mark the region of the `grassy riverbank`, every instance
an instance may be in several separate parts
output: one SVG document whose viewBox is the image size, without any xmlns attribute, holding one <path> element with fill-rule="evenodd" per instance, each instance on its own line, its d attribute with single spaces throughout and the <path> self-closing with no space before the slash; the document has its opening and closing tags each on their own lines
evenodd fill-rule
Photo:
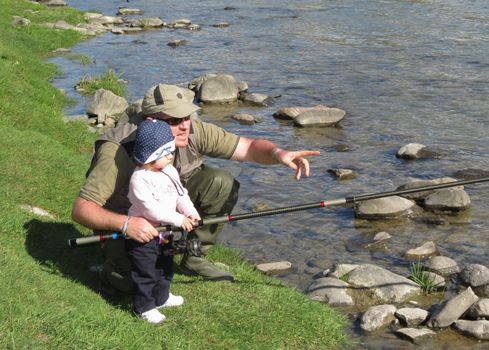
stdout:
<svg viewBox="0 0 489 350">
<path fill-rule="evenodd" d="M 103 349 L 107 348 L 128 349 L 312 349 L 343 348 L 347 341 L 344 318 L 324 304 L 309 301 L 305 296 L 257 272 L 234 251 L 221 247 L 212 253 L 212 257 L 229 264 L 238 281 L 233 284 L 204 283 L 201 279 L 177 275 L 172 286 L 174 293 L 185 296 L 186 302 L 183 307 L 164 311 L 168 319 L 162 326 L 151 326 L 140 321 L 132 314 L 129 297 L 110 304 L 97 293 L 97 279 L 86 270 L 89 266 L 101 262 L 97 246 L 68 249 L 66 242 L 68 238 L 89 234 L 88 230 L 74 224 L 70 218 L 71 204 L 77 194 L 89 162 L 89 155 L 95 135 L 88 133 L 82 123 L 63 123 L 62 110 L 67 100 L 48 82 L 56 73 L 56 67 L 45 62 L 52 50 L 73 45 L 83 39 L 75 32 L 50 30 L 38 24 L 62 19 L 73 24 L 83 21 L 80 14 L 70 9 L 49 9 L 33 3 L 16 0 L 0 0 L 0 152 L 0 348 L 15 349 L 33 348 L 48 349 Z M 16 28 L 11 25 L 13 15 L 29 18 L 32 22 L 29 26 Z M 31 214 L 24 206 L 40 207 L 51 214 L 53 218 Z"/>
</svg>

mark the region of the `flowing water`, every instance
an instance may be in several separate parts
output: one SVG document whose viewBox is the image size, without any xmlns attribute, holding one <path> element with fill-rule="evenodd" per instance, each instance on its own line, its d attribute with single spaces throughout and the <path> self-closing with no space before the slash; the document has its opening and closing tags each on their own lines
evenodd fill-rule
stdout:
<svg viewBox="0 0 489 350">
<path fill-rule="evenodd" d="M 72 51 L 91 57 L 89 65 L 59 57 L 52 60 L 66 73 L 53 82 L 81 100 L 72 87 L 86 74 L 97 75 L 111 68 L 128 81 L 128 101 L 136 101 L 150 86 L 160 83 L 183 84 L 198 76 L 209 73 L 226 73 L 249 83 L 249 91 L 280 97 L 274 106 L 263 108 L 238 107 L 204 108 L 202 118 L 241 135 L 273 139 L 282 148 L 321 150 L 321 155 L 312 159 L 312 175 L 296 183 L 290 170 L 277 166 L 264 166 L 209 160 L 208 164 L 228 168 L 241 183 L 240 198 L 234 213 L 309 203 L 367 193 L 389 191 L 413 177 L 428 179 L 452 175 L 458 170 L 470 168 L 489 170 L 489 143 L 485 141 L 489 130 L 489 2 L 453 0 L 287 1 L 175 1 L 135 0 L 128 3 L 120 1 L 70 0 L 69 5 L 86 11 L 93 10 L 114 16 L 119 6 L 144 9 L 144 17 L 157 16 L 167 22 L 186 17 L 203 28 L 197 32 L 163 29 L 128 35 L 105 34 L 79 44 Z M 447 224 L 435 225 L 416 220 L 371 223 L 355 219 L 351 208 L 332 207 L 246 220 L 226 225 L 221 238 L 224 244 L 240 249 L 248 259 L 256 263 L 287 260 L 293 264 L 293 271 L 279 276 L 290 285 L 304 291 L 316 273 L 337 263 L 373 263 L 405 275 L 410 271 L 404 252 L 432 239 L 441 253 L 461 263 L 489 264 L 487 219 L 489 212 L 487 183 L 466 186 L 473 206 L 463 215 L 446 218 Z M 280 108 L 290 106 L 311 106 L 321 104 L 345 109 L 346 115 L 339 128 L 294 128 L 290 123 L 273 119 L 272 114 Z M 413 141 L 442 150 L 443 158 L 407 162 L 396 158 L 394 153 L 402 146 Z M 238 111 L 263 117 L 263 123 L 250 126 L 234 122 L 228 117 Z M 326 171 L 331 168 L 351 168 L 359 174 L 355 180 L 339 182 Z M 393 236 L 385 248 L 369 249 L 364 246 L 382 229 Z M 475 343 L 454 341 L 458 338 L 451 334 L 441 346 L 474 347 Z M 370 339 L 365 347 L 399 346 L 394 340 Z M 67 114 L 84 114 L 84 102 L 68 109 Z M 188 44 L 174 49 L 166 44 L 175 39 L 186 39 Z M 337 146 L 346 144 L 352 149 L 348 152 L 338 152 Z M 211 26 L 219 22 L 231 23 L 226 29 Z"/>
</svg>

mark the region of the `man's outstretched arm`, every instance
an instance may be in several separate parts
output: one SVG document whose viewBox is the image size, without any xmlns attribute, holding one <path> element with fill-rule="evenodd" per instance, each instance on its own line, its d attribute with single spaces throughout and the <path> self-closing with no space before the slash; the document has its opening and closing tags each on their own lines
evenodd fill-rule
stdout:
<svg viewBox="0 0 489 350">
<path fill-rule="evenodd" d="M 261 164 L 275 164 L 280 163 L 287 166 L 295 171 L 295 179 L 299 180 L 302 175 L 309 176 L 309 161 L 303 157 L 310 156 L 315 156 L 321 153 L 318 151 L 303 150 L 299 151 L 290 151 L 278 148 L 273 142 L 263 139 L 254 139 L 243 137 L 241 137 L 231 159 L 241 161 L 249 161 Z"/>
</svg>

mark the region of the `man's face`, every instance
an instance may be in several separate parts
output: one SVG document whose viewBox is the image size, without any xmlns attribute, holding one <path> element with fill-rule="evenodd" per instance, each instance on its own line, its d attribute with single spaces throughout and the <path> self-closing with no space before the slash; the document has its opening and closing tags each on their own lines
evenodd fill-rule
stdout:
<svg viewBox="0 0 489 350">
<path fill-rule="evenodd" d="M 174 118 L 167 115 L 163 113 L 158 113 L 157 115 L 153 115 L 152 117 L 167 122 L 169 125 L 175 138 L 175 143 L 176 147 L 183 147 L 187 146 L 191 123 L 190 116 L 183 118 Z"/>
</svg>

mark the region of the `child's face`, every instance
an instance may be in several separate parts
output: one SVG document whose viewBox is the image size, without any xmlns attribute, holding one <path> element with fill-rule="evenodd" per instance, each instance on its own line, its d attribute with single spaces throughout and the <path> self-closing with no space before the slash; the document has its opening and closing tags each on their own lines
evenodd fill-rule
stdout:
<svg viewBox="0 0 489 350">
<path fill-rule="evenodd" d="M 149 170 L 156 171 L 160 171 L 166 167 L 167 165 L 172 163 L 174 155 L 174 153 L 171 153 L 164 156 L 157 160 L 146 165 Z"/>
</svg>

